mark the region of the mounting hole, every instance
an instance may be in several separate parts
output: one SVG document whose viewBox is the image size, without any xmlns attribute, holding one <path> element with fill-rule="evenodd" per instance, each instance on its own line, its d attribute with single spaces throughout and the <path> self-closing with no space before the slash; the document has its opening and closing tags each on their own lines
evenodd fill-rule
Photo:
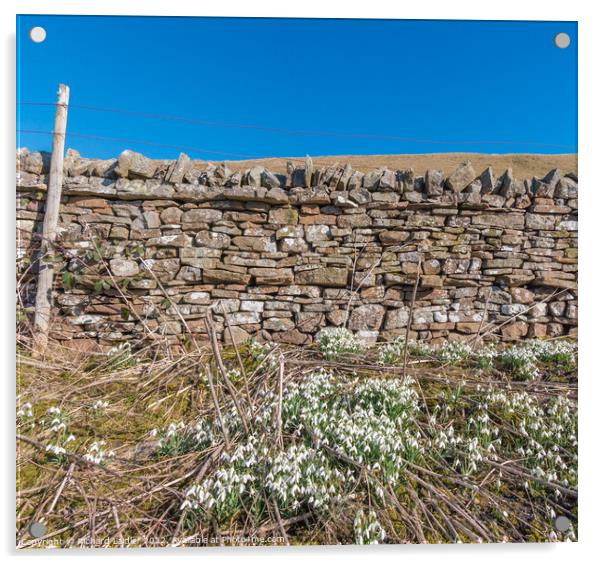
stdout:
<svg viewBox="0 0 602 564">
<path fill-rule="evenodd" d="M 36 43 L 40 43 L 44 41 L 46 37 L 46 30 L 42 27 L 36 26 L 31 28 L 29 32 L 29 36 L 30 40 Z"/>
<path fill-rule="evenodd" d="M 564 32 L 559 32 L 561 33 L 556 34 L 554 38 L 554 43 L 558 48 L 563 49 L 567 48 L 570 44 L 571 40 L 569 35 L 568 34 Z"/>
<path fill-rule="evenodd" d="M 37 538 L 39 538 L 45 535 L 46 531 L 46 526 L 41 522 L 32 522 L 29 527 L 29 531 L 32 537 Z"/>
<path fill-rule="evenodd" d="M 566 532 L 570 529 L 571 525 L 571 524 L 570 520 L 566 517 L 564 516 L 560 516 L 556 518 L 555 523 L 555 528 L 560 532 Z"/>
</svg>

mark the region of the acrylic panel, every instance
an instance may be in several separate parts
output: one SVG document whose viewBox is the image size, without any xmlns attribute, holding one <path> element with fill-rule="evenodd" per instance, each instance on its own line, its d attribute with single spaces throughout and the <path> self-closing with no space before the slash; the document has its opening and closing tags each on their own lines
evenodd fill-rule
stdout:
<svg viewBox="0 0 602 564">
<path fill-rule="evenodd" d="M 19 548 L 264 546 L 358 544 L 549 542 L 577 540 L 577 211 L 577 22 L 216 18 L 28 15 L 17 17 L 16 191 L 17 361 L 16 543 Z"/>
</svg>

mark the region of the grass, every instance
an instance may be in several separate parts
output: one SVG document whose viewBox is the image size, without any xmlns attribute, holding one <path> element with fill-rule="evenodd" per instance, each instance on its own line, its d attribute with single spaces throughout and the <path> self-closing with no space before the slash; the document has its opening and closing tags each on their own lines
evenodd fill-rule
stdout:
<svg viewBox="0 0 602 564">
<path fill-rule="evenodd" d="M 575 348 L 563 341 L 523 343 L 532 354 L 534 370 L 528 379 L 500 360 L 517 352 L 513 347 L 487 346 L 476 351 L 454 344 L 438 349 L 412 343 L 406 375 L 403 371 L 403 342 L 361 349 L 344 334 L 324 342 L 321 348 L 285 348 L 250 342 L 238 349 L 220 348 L 221 363 L 208 348 L 176 353 L 160 346 L 123 348 L 106 355 L 70 357 L 53 348 L 47 357 L 37 361 L 21 348 L 18 366 L 17 546 L 85 546 L 102 542 L 110 546 L 193 546 L 217 544 L 286 544 L 496 542 L 575 540 L 577 535 L 577 424 Z M 44 520 L 48 534 L 38 542 L 27 533 L 30 522 Z M 568 533 L 556 532 L 553 520 L 563 514 L 573 523 Z"/>
</svg>

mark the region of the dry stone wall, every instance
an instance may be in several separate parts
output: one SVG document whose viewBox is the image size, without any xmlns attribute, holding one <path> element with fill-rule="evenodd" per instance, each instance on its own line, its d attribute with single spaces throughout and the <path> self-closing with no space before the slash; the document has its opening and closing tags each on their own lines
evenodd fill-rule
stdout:
<svg viewBox="0 0 602 564">
<path fill-rule="evenodd" d="M 515 179 L 510 169 L 497 178 L 491 168 L 477 174 L 467 161 L 448 177 L 433 169 L 418 177 L 413 170 L 373 170 L 365 174 L 343 165 L 315 169 L 310 159 L 288 164 L 286 176 L 257 167 L 233 173 L 225 166 L 196 163 L 183 154 L 175 161 L 155 161 L 128 150 L 113 160 L 85 159 L 73 151 L 67 152 L 56 259 L 62 264 L 54 295 L 53 337 L 74 345 L 111 345 L 120 341 L 156 336 L 177 342 L 189 332 L 203 334 L 206 308 L 213 305 L 219 331 L 225 340 L 241 340 L 253 335 L 260 339 L 307 345 L 323 327 L 345 325 L 368 341 L 387 340 L 404 333 L 409 322 L 412 338 L 436 341 L 469 338 L 493 322 L 500 328 L 488 337 L 509 340 L 533 336 L 577 334 L 577 175 L 551 171 L 545 178 Z M 24 274 L 21 296 L 27 311 L 35 296 L 35 269 L 30 269 L 42 225 L 49 155 L 22 150 L 17 153 L 17 212 L 19 269 Z M 408 319 L 415 279 L 419 280 L 412 321 Z"/>
</svg>

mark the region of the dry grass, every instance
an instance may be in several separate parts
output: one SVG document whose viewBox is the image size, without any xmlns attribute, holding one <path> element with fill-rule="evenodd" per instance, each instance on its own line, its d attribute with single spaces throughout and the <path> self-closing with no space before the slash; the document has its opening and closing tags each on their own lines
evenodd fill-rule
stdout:
<svg viewBox="0 0 602 564">
<path fill-rule="evenodd" d="M 312 156 L 313 163 L 318 166 L 324 166 L 337 162 L 344 164 L 348 162 L 356 169 L 365 172 L 373 168 L 385 166 L 392 170 L 408 168 L 413 168 L 420 176 L 428 169 L 440 169 L 446 174 L 450 174 L 459 164 L 468 159 L 472 162 L 475 172 L 479 173 L 489 166 L 493 167 L 496 174 L 500 175 L 508 168 L 512 168 L 515 178 L 541 177 L 555 167 L 565 173 L 578 171 L 577 154 L 490 154 L 468 153 L 435 153 L 431 154 L 386 155 Z M 226 161 L 231 170 L 244 170 L 255 165 L 260 165 L 279 173 L 286 173 L 286 158 L 271 158 L 258 160 Z M 304 163 L 304 157 L 295 157 L 295 162 L 300 164 Z"/>
</svg>

